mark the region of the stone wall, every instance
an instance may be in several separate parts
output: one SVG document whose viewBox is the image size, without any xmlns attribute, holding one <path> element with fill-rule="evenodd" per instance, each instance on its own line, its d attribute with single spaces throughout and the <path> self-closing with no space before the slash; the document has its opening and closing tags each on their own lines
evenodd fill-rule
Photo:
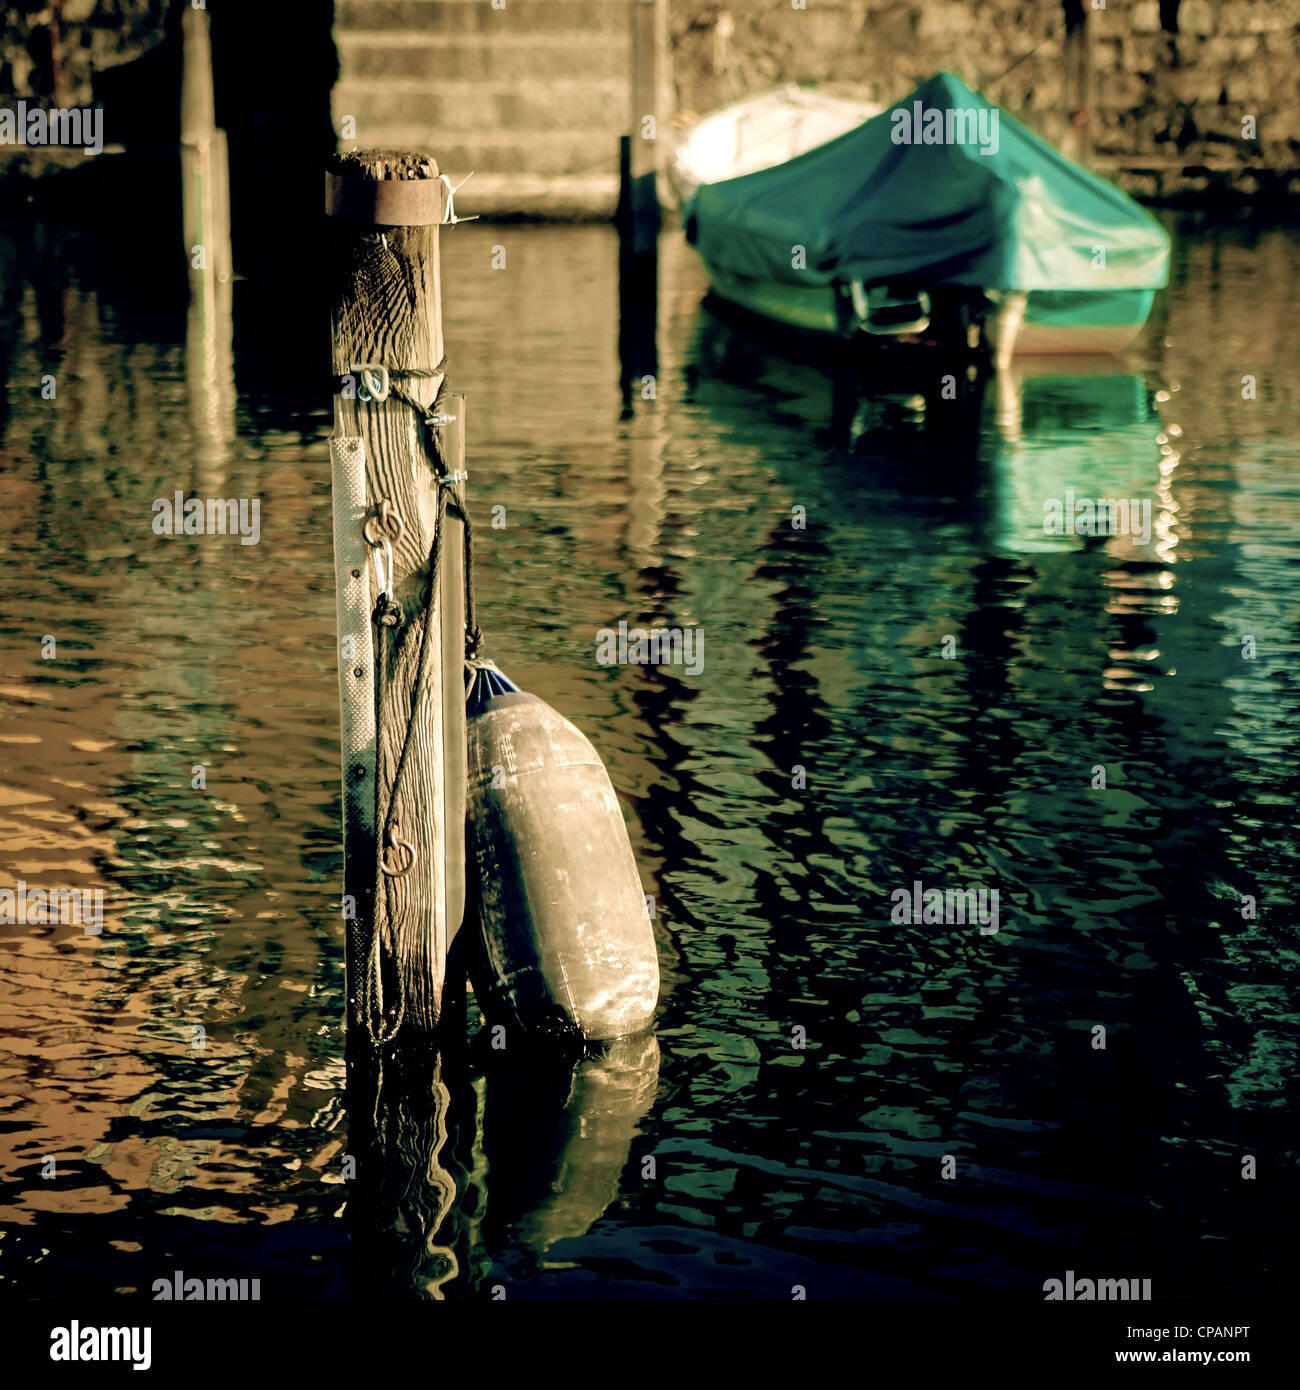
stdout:
<svg viewBox="0 0 1300 1390">
<path fill-rule="evenodd" d="M 0 106 L 13 107 L 20 101 L 40 108 L 83 108 L 101 104 L 105 109 L 103 140 L 112 147 L 125 138 L 103 93 L 96 90 L 96 78 L 153 53 L 162 41 L 174 0 L 61 0 L 57 7 L 48 0 L 0 5 Z M 23 184 L 66 169 L 80 167 L 86 156 L 79 150 L 59 146 L 0 145 L 0 211 L 7 210 L 14 195 L 21 199 Z"/>
<path fill-rule="evenodd" d="M 59 5 L 30 2 L 0 6 L 0 96 L 54 104 L 57 71 L 59 103 L 67 108 L 91 103 L 93 73 L 134 59 L 161 39 L 166 12 L 175 7 L 167 0 L 61 0 Z"/>
<path fill-rule="evenodd" d="M 293 83 L 331 84 L 342 66 L 334 113 L 358 111 L 358 140 L 425 134 L 458 174 L 474 167 L 484 194 L 494 172 L 517 194 L 521 182 L 598 181 L 601 207 L 609 201 L 616 134 L 624 127 L 627 42 L 622 0 L 507 0 L 504 11 L 485 0 L 290 0 L 226 0 L 212 5 L 220 123 L 265 145 L 298 130 L 275 110 L 305 106 Z M 1085 0 L 1091 39 L 1093 164 L 1137 194 L 1300 194 L 1300 0 Z M 947 67 L 1058 145 L 1067 132 L 1063 75 L 1064 17 L 1061 0 L 667 0 L 678 120 L 781 82 L 811 83 L 892 102 L 933 72 Z M 164 145 L 173 100 L 162 84 L 124 74 L 122 95 L 91 80 L 157 50 L 175 26 L 180 0 L 60 0 L 57 54 L 60 105 L 106 104 L 105 139 L 137 147 L 145 134 Z M 50 0 L 0 1 L 0 103 L 20 99 L 55 104 Z M 29 174 L 48 152 L 0 149 L 0 177 L 15 155 Z M 155 103 L 138 122 L 126 108 L 135 90 Z M 222 48 L 235 54 L 239 83 L 227 81 Z"/>
<path fill-rule="evenodd" d="M 1091 132 L 1095 166 L 1137 193 L 1151 196 L 1212 190 L 1245 195 L 1300 191 L 1300 0 L 1097 0 L 1106 8 L 1087 9 L 1092 58 Z M 1059 0 L 904 0 L 806 0 L 799 10 L 788 0 L 669 0 L 677 105 L 681 119 L 780 82 L 811 83 L 884 102 L 896 101 L 926 76 L 947 68 L 1058 145 L 1067 131 L 1063 84 L 1064 13 Z M 1255 138 L 1243 138 L 1243 117 L 1255 117 Z"/>
</svg>

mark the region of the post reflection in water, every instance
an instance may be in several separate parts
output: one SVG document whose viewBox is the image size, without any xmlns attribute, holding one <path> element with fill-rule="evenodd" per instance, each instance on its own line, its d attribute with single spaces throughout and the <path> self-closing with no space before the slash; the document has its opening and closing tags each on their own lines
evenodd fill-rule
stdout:
<svg viewBox="0 0 1300 1390">
<path fill-rule="evenodd" d="M 578 1057 L 513 1039 L 510 1046 L 494 1052 L 485 1031 L 469 1059 L 463 1049 L 445 1058 L 429 1047 L 406 1044 L 379 1066 L 372 1055 L 351 1058 L 349 1078 L 349 1149 L 355 1163 L 347 1209 L 354 1286 L 376 1296 L 409 1294 L 434 1299 L 481 1294 L 498 1278 L 509 1279 L 512 1296 L 527 1296 L 527 1285 L 559 1242 L 585 1236 L 621 1193 L 634 1138 L 656 1095 L 660 1049 L 654 1033 L 618 1039 Z"/>
<path fill-rule="evenodd" d="M 350 1191 L 345 1218 L 351 1236 L 352 1285 L 379 1297 L 395 1294 L 441 1299 L 467 1263 L 474 1222 L 468 1208 L 474 1197 L 467 1168 L 456 1160 L 464 1122 L 464 1095 L 453 1106 L 449 1072 L 435 1047 L 402 1043 L 380 1066 L 373 1055 L 363 1055 L 361 1046 L 351 1049 L 348 1080 L 349 1156 L 355 1164 L 344 1175 Z M 472 1145 L 474 1110 L 470 1105 L 468 1138 Z"/>
</svg>

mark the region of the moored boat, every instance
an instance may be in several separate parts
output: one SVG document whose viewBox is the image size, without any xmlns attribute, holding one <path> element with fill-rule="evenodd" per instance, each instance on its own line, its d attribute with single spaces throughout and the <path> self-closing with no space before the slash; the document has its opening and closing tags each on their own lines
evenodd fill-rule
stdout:
<svg viewBox="0 0 1300 1390">
<path fill-rule="evenodd" d="M 680 201 L 684 203 L 702 184 L 729 179 L 773 167 L 843 135 L 883 111 L 881 105 L 839 97 L 790 85 L 735 102 L 698 120 L 680 140 L 668 173 Z"/>
<path fill-rule="evenodd" d="M 885 111 L 825 135 L 853 115 L 837 98 L 783 142 L 776 127 L 798 109 L 788 98 L 759 107 L 766 133 L 727 163 L 725 132 L 743 125 L 734 107 L 701 125 L 704 136 L 683 143 L 676 180 L 690 191 L 682 207 L 686 229 L 720 297 L 770 319 L 807 331 L 844 336 L 984 341 L 992 356 L 1119 352 L 1137 337 L 1168 274 L 1169 237 L 1155 219 L 1122 191 L 1074 163 L 952 75 L 943 72 Z"/>
</svg>

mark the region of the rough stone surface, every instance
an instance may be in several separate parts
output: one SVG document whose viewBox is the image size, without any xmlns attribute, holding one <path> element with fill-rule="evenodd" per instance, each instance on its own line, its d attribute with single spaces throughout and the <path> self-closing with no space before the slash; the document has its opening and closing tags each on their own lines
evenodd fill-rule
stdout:
<svg viewBox="0 0 1300 1390">
<path fill-rule="evenodd" d="M 63 0 L 59 22 L 59 40 L 56 48 L 51 42 L 51 6 L 31 3 L 0 5 L 0 93 L 8 97 L 52 105 L 57 81 L 60 104 L 66 107 L 90 105 L 92 74 L 138 57 L 161 40 L 169 0 Z"/>
<path fill-rule="evenodd" d="M 590 213 L 607 212 L 618 144 L 628 115 L 629 0 L 511 0 L 500 10 L 483 0 L 335 0 L 333 29 L 340 60 L 333 115 L 353 114 L 362 144 L 394 139 L 432 150 L 457 179 L 472 168 L 508 191 L 509 180 L 567 179 L 566 207 L 588 185 L 602 190 Z M 809 0 L 802 10 L 785 0 L 667 0 L 677 123 L 781 82 L 799 82 L 888 103 L 937 70 L 949 69 L 1056 144 L 1066 136 L 1070 115 L 1063 107 L 1064 9 L 1052 0 Z M 1087 10 L 1092 46 L 1091 126 L 1094 150 L 1124 186 L 1146 189 L 1159 162 L 1158 188 L 1166 195 L 1203 186 L 1206 166 L 1217 170 L 1210 193 L 1294 190 L 1300 177 L 1300 0 L 1179 0 L 1175 31 L 1164 31 L 1158 0 L 1109 0 L 1108 8 Z M 63 0 L 56 62 L 50 39 L 50 6 L 0 3 L 0 100 L 54 104 L 55 82 L 63 106 L 90 104 L 93 75 L 139 57 L 161 42 L 170 0 Z M 57 158 L 25 152 L 25 164 L 57 166 Z M 1243 139 L 1243 116 L 1255 118 L 1257 138 Z M 104 130 L 111 144 L 119 125 L 108 110 Z"/>
<path fill-rule="evenodd" d="M 1165 196 L 1204 191 L 1207 196 L 1273 194 L 1297 186 L 1300 158 L 1300 0 L 1235 0 L 1230 6 L 1207 0 L 1180 0 L 1176 31 L 1164 31 L 1158 1 L 1113 2 L 1087 12 L 1092 50 L 1092 138 L 1106 173 L 1131 190 Z M 923 78 L 946 68 L 1058 144 L 1069 124 L 1062 104 L 1064 19 L 1061 5 L 989 0 L 962 6 L 936 0 L 809 0 L 805 12 L 780 3 L 758 5 L 730 0 L 669 0 L 679 121 L 777 83 L 815 78 L 823 88 L 882 102 L 896 101 Z M 1244 115 L 1256 117 L 1258 139 L 1242 139 Z"/>
<path fill-rule="evenodd" d="M 1196 35 L 1205 36 L 1213 34 L 1216 30 L 1214 10 L 1206 0 L 1183 0 L 1179 7 L 1178 16 L 1178 24 L 1180 32 Z M 1226 24 L 1231 27 L 1231 16 L 1225 16 Z"/>
</svg>

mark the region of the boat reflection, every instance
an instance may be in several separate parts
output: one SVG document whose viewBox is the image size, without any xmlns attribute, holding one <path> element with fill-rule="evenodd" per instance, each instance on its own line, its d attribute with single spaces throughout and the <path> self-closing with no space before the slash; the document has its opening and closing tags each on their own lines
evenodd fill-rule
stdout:
<svg viewBox="0 0 1300 1390">
<path fill-rule="evenodd" d="M 985 551 L 1018 554 L 1071 550 L 1101 540 L 1115 557 L 1167 564 L 1177 543 L 1172 481 L 1179 457 L 1161 430 L 1149 387 L 1117 357 L 1023 358 L 996 374 L 956 371 L 950 363 L 900 354 L 883 358 L 755 331 L 758 324 L 707 304 L 701 308 L 688 377 L 692 399 L 743 438 L 764 440 L 766 454 L 782 478 L 806 494 L 818 481 L 784 474 L 783 432 L 802 443 L 811 435 L 826 451 L 825 464 L 838 516 L 881 503 L 881 490 L 897 490 L 893 501 L 904 509 L 925 493 L 940 493 L 961 505 Z"/>
<path fill-rule="evenodd" d="M 1105 541 L 1116 558 L 1156 562 L 1166 559 L 1176 541 L 1172 525 L 1174 506 L 1168 478 L 1177 462 L 1171 449 L 1162 455 L 1159 424 L 1149 391 L 1139 376 L 1123 372 L 1114 359 L 1071 359 L 1068 372 L 1046 359 L 1027 368 L 1017 364 L 991 381 L 985 403 L 985 437 L 991 449 L 996 496 L 990 539 L 998 549 L 1029 553 L 1072 550 L 1090 542 Z"/>
<path fill-rule="evenodd" d="M 985 378 L 959 354 L 909 348 L 889 351 L 855 342 L 845 342 L 777 326 L 711 296 L 699 306 L 687 372 L 692 398 L 722 419 L 761 406 L 767 413 L 765 423 L 777 428 L 787 422 L 805 440 L 811 424 L 819 443 L 830 449 L 855 453 L 912 451 L 913 447 L 974 452 L 978 443 Z M 752 433 L 753 420 L 740 430 Z"/>
</svg>

